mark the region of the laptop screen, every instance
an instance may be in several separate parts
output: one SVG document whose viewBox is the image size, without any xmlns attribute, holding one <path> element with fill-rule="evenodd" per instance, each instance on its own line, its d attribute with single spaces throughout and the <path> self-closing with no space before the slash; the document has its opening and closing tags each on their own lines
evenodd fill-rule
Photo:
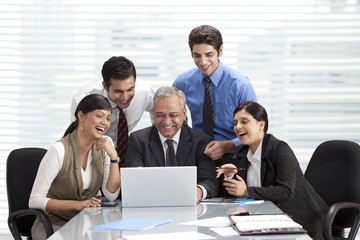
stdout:
<svg viewBox="0 0 360 240">
<path fill-rule="evenodd" d="M 173 206 L 192 206 L 196 205 L 197 170 L 196 166 L 179 166 L 175 167 L 137 167 L 135 168 L 129 167 L 120 168 L 121 178 L 122 207 L 150 207 Z"/>
</svg>

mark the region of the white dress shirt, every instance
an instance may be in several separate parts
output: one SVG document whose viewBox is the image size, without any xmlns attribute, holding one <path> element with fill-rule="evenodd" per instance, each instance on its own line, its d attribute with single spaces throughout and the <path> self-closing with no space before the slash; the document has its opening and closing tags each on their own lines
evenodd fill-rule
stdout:
<svg viewBox="0 0 360 240">
<path fill-rule="evenodd" d="M 128 129 L 129 133 L 133 130 L 143 115 L 144 111 L 151 113 L 153 106 L 153 100 L 154 92 L 151 85 L 140 79 L 135 80 L 135 94 L 128 107 L 123 110 L 125 114 L 127 119 Z M 75 112 L 76 108 L 81 100 L 86 96 L 92 94 L 98 94 L 102 95 L 108 99 L 107 91 L 103 87 L 102 83 L 100 82 L 98 83 L 92 83 L 85 86 L 78 91 L 74 96 L 72 100 L 71 109 L 71 122 L 76 120 L 75 116 Z M 105 134 L 111 138 L 116 145 L 117 141 L 117 132 L 119 117 L 119 110 L 116 104 L 109 99 L 112 108 L 112 112 L 110 122 L 110 126 Z"/>
<path fill-rule="evenodd" d="M 250 163 L 247 173 L 247 186 L 252 187 L 261 187 L 261 163 L 262 145 L 262 140 L 254 154 L 252 152 L 250 148 L 249 149 L 247 154 L 247 158 Z"/>
<path fill-rule="evenodd" d="M 29 202 L 29 208 L 38 208 L 46 211 L 46 207 L 47 203 L 50 199 L 47 195 L 53 181 L 58 174 L 62 167 L 64 159 L 65 151 L 64 145 L 60 142 L 55 142 L 48 150 L 41 162 L 36 176 L 30 197 Z M 109 175 L 110 161 L 110 157 L 105 153 L 104 169 L 104 173 L 102 185 L 102 190 L 105 196 L 111 201 L 115 200 L 120 192 L 120 188 L 113 194 L 107 191 L 106 185 Z M 82 170 L 83 190 L 85 190 L 90 186 L 92 177 L 92 149 L 90 149 L 88 156 L 87 166 L 86 170 Z"/>
<path fill-rule="evenodd" d="M 165 141 L 169 138 L 166 138 L 158 131 L 161 143 L 162 143 L 162 147 L 163 147 L 165 160 L 164 165 L 165 167 L 166 161 L 166 153 L 168 146 L 166 142 Z M 176 155 L 181 131 L 181 127 L 178 132 L 177 132 L 173 138 L 171 138 L 173 141 L 174 148 L 175 154 Z"/>
</svg>

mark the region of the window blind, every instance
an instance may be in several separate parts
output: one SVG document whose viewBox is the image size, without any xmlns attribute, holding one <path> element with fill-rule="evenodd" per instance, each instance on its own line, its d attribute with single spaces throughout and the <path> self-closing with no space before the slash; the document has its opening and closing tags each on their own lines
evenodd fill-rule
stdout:
<svg viewBox="0 0 360 240">
<path fill-rule="evenodd" d="M 253 85 L 259 101 L 267 109 L 269 116 L 269 132 L 288 143 L 293 149 L 304 171 L 315 148 L 323 141 L 334 139 L 346 139 L 360 143 L 360 3 L 353 0 L 338 0 L 270 1 L 260 0 L 246 1 L 242 0 L 234 1 L 144 1 L 136 0 L 125 2 L 116 1 L 44 0 L 3 0 L 0 4 L 0 198 L 0 233 L 9 235 L 6 219 L 8 215 L 5 172 L 7 155 L 15 148 L 33 146 L 47 148 L 62 136 L 70 121 L 70 105 L 73 94 L 86 83 L 102 81 L 100 72 L 103 62 L 112 56 L 124 55 L 133 61 L 137 69 L 138 77 L 150 82 L 154 89 L 164 85 L 171 85 L 177 75 L 195 66 L 192 60 L 187 42 L 188 35 L 193 28 L 202 24 L 214 25 L 222 32 L 224 44 L 222 62 L 247 75 Z M 136 129 L 150 125 L 149 115 L 145 114 Z"/>
</svg>

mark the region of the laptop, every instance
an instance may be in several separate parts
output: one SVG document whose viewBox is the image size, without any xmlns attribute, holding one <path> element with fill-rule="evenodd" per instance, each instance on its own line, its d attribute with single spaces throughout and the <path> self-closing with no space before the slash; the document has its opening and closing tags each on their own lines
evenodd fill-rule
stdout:
<svg viewBox="0 0 360 240">
<path fill-rule="evenodd" d="M 122 207 L 155 207 L 178 206 L 196 206 L 197 166 L 177 166 L 175 167 L 125 167 L 120 169 L 121 177 L 121 185 Z"/>
</svg>

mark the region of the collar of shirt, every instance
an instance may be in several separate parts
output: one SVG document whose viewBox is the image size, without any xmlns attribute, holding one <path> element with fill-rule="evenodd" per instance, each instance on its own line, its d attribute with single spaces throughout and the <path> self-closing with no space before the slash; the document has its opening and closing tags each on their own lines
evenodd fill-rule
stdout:
<svg viewBox="0 0 360 240">
<path fill-rule="evenodd" d="M 260 164 L 261 160 L 262 148 L 262 144 L 263 140 L 262 140 L 259 145 L 257 149 L 254 154 L 252 152 L 250 148 L 251 147 L 249 147 L 247 155 L 247 157 L 250 163 L 255 164 Z"/>
<path fill-rule="evenodd" d="M 117 105 L 108 98 L 109 101 L 112 109 L 112 114 L 116 113 L 114 114 L 118 117 L 116 117 L 116 122 L 118 123 L 120 110 Z M 127 118 L 129 117 L 128 114 L 128 109 L 129 107 L 125 108 L 122 108 L 122 110 Z M 129 121 L 128 119 L 127 121 Z"/>
<path fill-rule="evenodd" d="M 262 144 L 262 140 L 254 154 L 251 151 L 249 146 L 247 157 L 248 161 L 251 163 L 248 168 L 247 175 L 247 184 L 248 186 L 257 187 L 261 187 L 261 160 Z"/>
<path fill-rule="evenodd" d="M 212 83 L 216 86 L 218 85 L 220 80 L 223 73 L 223 65 L 221 61 L 220 62 L 220 58 L 218 58 L 219 64 L 217 68 L 209 77 Z M 200 72 L 201 74 L 201 78 L 202 80 L 205 76 L 204 74 Z"/>
<path fill-rule="evenodd" d="M 177 153 L 177 148 L 179 141 L 181 131 L 181 127 L 179 130 L 172 139 L 173 141 L 174 146 L 175 154 Z M 160 139 L 161 142 L 163 147 L 164 153 L 166 155 L 166 151 L 168 147 L 166 142 L 165 141 L 169 138 L 166 138 L 158 131 Z M 166 156 L 164 157 L 166 158 Z"/>
</svg>

